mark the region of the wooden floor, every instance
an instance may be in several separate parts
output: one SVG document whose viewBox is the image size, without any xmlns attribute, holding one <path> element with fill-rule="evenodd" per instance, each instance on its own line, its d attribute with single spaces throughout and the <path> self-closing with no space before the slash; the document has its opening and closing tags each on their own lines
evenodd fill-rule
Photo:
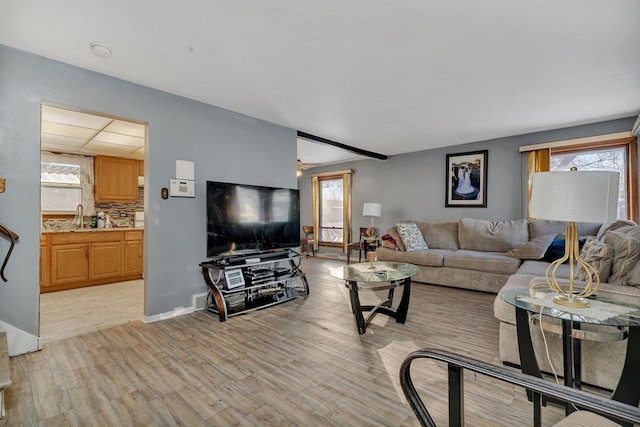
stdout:
<svg viewBox="0 0 640 427">
<path fill-rule="evenodd" d="M 40 295 L 40 336 L 43 343 L 47 343 L 96 331 L 109 327 L 141 319 L 144 315 L 144 284 L 143 280 L 128 281 L 56 292 L 45 293 Z"/>
<path fill-rule="evenodd" d="M 7 415 L 0 426 L 27 425 L 58 426 L 115 425 L 314 426 L 414 426 L 418 424 L 400 389 L 398 375 L 400 364 L 409 352 L 424 347 L 444 348 L 498 364 L 498 322 L 491 313 L 494 295 L 414 283 L 408 317 L 405 325 L 379 315 L 361 337 L 357 332 L 344 285 L 329 275 L 329 268 L 344 264 L 338 261 L 311 258 L 303 260 L 303 269 L 309 276 L 311 296 L 220 322 L 215 316 L 203 311 L 149 324 L 137 321 L 45 344 L 42 351 L 12 358 L 12 385 L 6 392 Z M 522 390 L 477 376 L 466 375 L 466 421 L 468 426 L 523 426 L 531 424 L 531 409 Z M 438 425 L 447 425 L 446 401 L 447 387 L 444 367 L 431 362 L 417 363 L 412 376 Z M 544 424 L 551 425 L 562 417 L 559 407 L 542 408 Z M 377 300 L 377 294 L 362 293 L 363 303 Z"/>
</svg>

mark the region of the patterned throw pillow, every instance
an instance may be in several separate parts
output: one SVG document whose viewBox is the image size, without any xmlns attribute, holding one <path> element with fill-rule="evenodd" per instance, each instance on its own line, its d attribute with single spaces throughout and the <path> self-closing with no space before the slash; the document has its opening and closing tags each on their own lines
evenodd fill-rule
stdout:
<svg viewBox="0 0 640 427">
<path fill-rule="evenodd" d="M 588 237 L 580 253 L 580 257 L 597 271 L 601 282 L 607 282 L 611 272 L 611 268 L 613 264 L 614 252 L 614 248 L 610 245 L 600 241 L 597 239 L 592 237 Z M 573 276 L 577 280 L 587 280 L 587 271 L 579 263 Z"/>
<path fill-rule="evenodd" d="M 425 251 L 429 249 L 420 231 L 415 223 L 398 223 L 397 228 L 398 232 L 407 252 L 416 252 Z"/>
</svg>

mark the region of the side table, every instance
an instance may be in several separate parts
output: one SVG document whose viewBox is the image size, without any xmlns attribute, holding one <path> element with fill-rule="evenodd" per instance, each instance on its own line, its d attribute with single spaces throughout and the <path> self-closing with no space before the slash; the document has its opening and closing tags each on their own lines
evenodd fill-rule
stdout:
<svg viewBox="0 0 640 427">
<path fill-rule="evenodd" d="M 551 301 L 552 293 L 542 299 L 538 293 L 530 294 L 530 289 L 516 289 L 500 293 L 501 298 L 516 309 L 516 325 L 522 372 L 542 378 L 534 351 L 530 333 L 529 318 L 531 313 L 560 319 L 562 326 L 561 331 L 551 331 L 561 333 L 563 346 L 564 385 L 580 389 L 581 353 L 580 339 L 607 341 L 627 338 L 627 348 L 623 370 L 618 385 L 611 397 L 614 400 L 636 406 L 640 403 L 640 389 L 637 385 L 640 380 L 640 299 L 634 297 L 609 295 L 603 292 L 589 298 L 593 301 L 590 308 L 584 309 L 559 306 Z M 594 332 L 581 330 L 581 324 L 600 325 L 618 327 L 619 333 Z M 568 404 L 566 410 L 567 414 L 573 411 Z"/>
</svg>

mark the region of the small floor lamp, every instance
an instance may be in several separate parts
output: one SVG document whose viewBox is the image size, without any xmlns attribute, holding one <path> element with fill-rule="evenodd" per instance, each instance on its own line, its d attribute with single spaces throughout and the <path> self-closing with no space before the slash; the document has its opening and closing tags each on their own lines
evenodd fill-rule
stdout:
<svg viewBox="0 0 640 427">
<path fill-rule="evenodd" d="M 588 307 L 589 303 L 585 298 L 595 293 L 600 283 L 597 271 L 580 257 L 580 252 L 576 222 L 611 222 L 616 220 L 619 185 L 619 172 L 599 171 L 578 171 L 574 168 L 570 171 L 544 172 L 533 174 L 531 184 L 530 213 L 531 218 L 567 221 L 564 256 L 548 266 L 546 273 L 547 285 L 557 293 L 553 301 L 558 304 L 573 307 Z M 574 290 L 574 269 L 578 264 L 587 270 L 587 282 L 584 290 Z M 568 289 L 563 289 L 556 279 L 556 271 L 567 260 L 569 265 L 570 273 Z"/>
<path fill-rule="evenodd" d="M 374 217 L 381 217 L 381 204 L 377 203 L 364 203 L 363 208 L 363 217 L 371 217 L 371 225 L 367 231 L 367 235 L 370 237 L 377 237 L 378 232 L 374 225 Z"/>
</svg>

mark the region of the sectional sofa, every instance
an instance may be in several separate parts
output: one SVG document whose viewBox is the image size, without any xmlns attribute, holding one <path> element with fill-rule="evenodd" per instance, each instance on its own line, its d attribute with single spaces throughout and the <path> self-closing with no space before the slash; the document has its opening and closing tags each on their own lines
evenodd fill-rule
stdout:
<svg viewBox="0 0 640 427">
<path fill-rule="evenodd" d="M 416 251 L 404 244 L 412 244 L 411 240 L 403 239 L 397 226 L 390 228 L 384 237 L 385 245 L 377 250 L 378 260 L 406 262 L 419 266 L 419 273 L 413 277 L 413 281 L 495 293 L 494 314 L 499 321 L 500 360 L 508 364 L 519 365 L 520 361 L 518 350 L 514 307 L 502 301 L 499 294 L 509 289 L 545 287 L 544 278 L 548 263 L 562 255 L 564 247 L 563 240 L 566 226 L 564 222 L 541 220 L 488 221 L 464 218 L 455 222 L 430 222 L 402 221 L 415 224 L 428 248 Z M 607 241 L 610 258 L 599 267 L 608 270 L 602 275 L 611 278 L 601 284 L 599 292 L 607 292 L 613 295 L 640 297 L 640 228 L 630 221 L 618 221 L 612 224 L 577 224 L 580 238 L 592 246 Z M 615 388 L 624 362 L 627 341 L 603 342 L 584 341 L 582 375 L 583 382 L 609 389 Z M 560 337 L 546 333 L 554 368 L 562 375 L 562 346 Z M 543 371 L 550 372 L 540 330 L 532 327 L 532 338 L 539 365 Z M 568 267 L 562 265 L 557 274 L 560 279 L 569 277 Z"/>
</svg>

